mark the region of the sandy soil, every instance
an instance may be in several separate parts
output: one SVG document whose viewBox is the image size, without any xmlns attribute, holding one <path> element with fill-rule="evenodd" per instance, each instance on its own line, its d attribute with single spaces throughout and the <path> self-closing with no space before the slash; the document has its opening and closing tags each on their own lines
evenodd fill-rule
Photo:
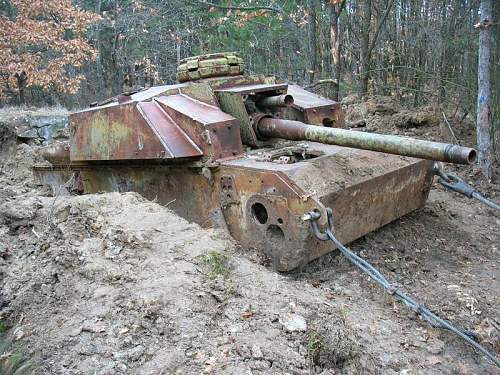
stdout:
<svg viewBox="0 0 500 375">
<path fill-rule="evenodd" d="M 38 160 L 37 147 L 18 142 L 10 129 L 4 128 L 0 133 L 2 144 L 0 155 L 0 317 L 10 328 L 5 335 L 15 340 L 36 364 L 38 374 L 440 374 L 495 374 L 499 370 L 455 336 L 433 328 L 384 293 L 336 252 L 320 258 L 302 269 L 288 274 L 279 274 L 259 263 L 259 257 L 238 247 L 225 233 L 201 228 L 178 217 L 169 210 L 134 193 L 55 197 L 33 178 L 30 167 Z M 436 186 L 432 191 L 427 206 L 351 244 L 351 248 L 381 269 L 383 273 L 443 317 L 474 333 L 485 347 L 500 353 L 499 275 L 498 266 L 500 216 L 484 206 Z M 377 131 L 401 133 L 414 132 L 428 139 L 441 137 L 440 120 L 403 129 L 388 121 L 377 120 Z M 476 167 L 452 167 L 456 172 L 478 186 L 478 190 L 499 201 L 500 185 L 482 182 Z M 381 114 L 376 111 L 363 115 L 368 129 Z M 346 105 L 346 111 L 359 111 L 360 103 Z M 468 124 L 459 127 L 467 134 Z"/>
</svg>

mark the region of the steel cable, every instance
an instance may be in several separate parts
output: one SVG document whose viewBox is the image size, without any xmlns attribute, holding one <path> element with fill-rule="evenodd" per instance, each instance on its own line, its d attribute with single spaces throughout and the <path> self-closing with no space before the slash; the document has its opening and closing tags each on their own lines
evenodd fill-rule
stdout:
<svg viewBox="0 0 500 375">
<path fill-rule="evenodd" d="M 483 196 L 477 192 L 473 192 L 472 195 L 472 197 L 478 200 L 489 207 L 500 211 L 500 205 L 499 205 L 488 199 Z"/>
<path fill-rule="evenodd" d="M 452 324 L 436 315 L 424 306 L 405 294 L 398 290 L 397 286 L 391 283 L 376 269 L 369 263 L 354 253 L 340 242 L 335 236 L 330 229 L 326 229 L 326 233 L 330 239 L 347 259 L 353 264 L 359 268 L 396 298 L 420 315 L 432 325 L 438 328 L 446 329 L 454 333 L 463 339 L 482 353 L 492 361 L 500 368 L 500 363 L 492 353 L 471 338 L 470 334 L 460 329 L 453 326 Z"/>
<path fill-rule="evenodd" d="M 393 284 L 386 279 L 384 275 L 368 262 L 353 252 L 341 243 L 334 235 L 334 226 L 333 213 L 331 209 L 327 207 L 328 226 L 323 233 L 319 228 L 318 221 L 321 215 L 318 210 L 312 211 L 303 216 L 303 220 L 310 221 L 311 227 L 314 234 L 319 240 L 324 241 L 331 240 L 345 257 L 354 265 L 360 269 L 397 299 L 421 316 L 433 326 L 451 331 L 463 339 L 491 360 L 496 366 L 500 368 L 500 363 L 495 356 L 473 339 L 474 335 L 453 326 L 452 324 L 436 315 L 424 306 L 399 290 L 397 285 Z"/>
</svg>

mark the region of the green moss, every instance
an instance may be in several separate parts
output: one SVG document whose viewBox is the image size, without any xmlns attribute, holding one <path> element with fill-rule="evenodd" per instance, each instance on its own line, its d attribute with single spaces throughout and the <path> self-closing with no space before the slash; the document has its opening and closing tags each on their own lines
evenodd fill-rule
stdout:
<svg viewBox="0 0 500 375">
<path fill-rule="evenodd" d="M 5 333 L 8 329 L 8 325 L 4 322 L 6 321 L 0 320 L 0 334 Z"/>
<path fill-rule="evenodd" d="M 212 279 L 219 277 L 226 278 L 229 274 L 229 259 L 227 255 L 217 250 L 213 250 L 204 255 L 200 256 L 201 263 L 208 269 L 208 276 Z"/>
<path fill-rule="evenodd" d="M 307 337 L 306 348 L 308 355 L 312 363 L 316 363 L 321 349 L 322 349 L 323 345 L 322 339 L 320 334 L 314 330 L 310 330 L 308 333 Z"/>
</svg>

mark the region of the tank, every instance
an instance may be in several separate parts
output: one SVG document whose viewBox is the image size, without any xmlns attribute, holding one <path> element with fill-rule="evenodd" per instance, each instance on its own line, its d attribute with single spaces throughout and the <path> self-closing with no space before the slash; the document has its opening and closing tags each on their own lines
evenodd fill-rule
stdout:
<svg viewBox="0 0 500 375">
<path fill-rule="evenodd" d="M 332 245 L 315 239 L 302 215 L 316 209 L 323 213 L 327 207 L 332 207 L 336 220 L 336 235 L 344 243 L 349 243 L 425 205 L 433 178 L 434 161 L 468 164 L 475 160 L 475 150 L 447 144 L 349 130 L 344 128 L 344 115 L 340 104 L 307 91 L 297 85 L 283 82 L 272 76 L 244 75 L 243 60 L 234 53 L 220 53 L 189 58 L 181 61 L 178 70 L 178 84 L 158 86 L 123 94 L 70 115 L 70 143 L 49 147 L 44 154 L 52 166 L 35 166 L 35 172 L 42 182 L 58 191 L 70 190 L 82 193 L 94 193 L 106 191 L 135 192 L 167 206 L 181 216 L 204 227 L 223 227 L 246 249 L 257 249 L 280 271 L 292 270 L 332 250 Z"/>
</svg>

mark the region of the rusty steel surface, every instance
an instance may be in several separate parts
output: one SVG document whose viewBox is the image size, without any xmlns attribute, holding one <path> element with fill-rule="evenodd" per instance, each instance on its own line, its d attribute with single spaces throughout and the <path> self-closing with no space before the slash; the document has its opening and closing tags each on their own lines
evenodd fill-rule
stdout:
<svg viewBox="0 0 500 375">
<path fill-rule="evenodd" d="M 305 206 L 313 207 L 321 210 L 325 207 L 332 207 L 337 214 L 337 231 L 344 244 L 356 239 L 424 205 L 429 191 L 432 175 L 432 162 L 389 155 L 383 155 L 368 151 L 347 149 L 339 147 L 308 143 L 309 153 L 322 155 L 309 160 L 292 164 L 284 164 L 260 161 L 256 158 L 249 157 L 225 162 L 224 166 L 235 168 L 234 177 L 234 184 L 238 191 L 244 190 L 241 207 L 233 215 L 246 216 L 246 220 L 232 219 L 240 224 L 232 235 L 244 244 L 259 242 L 273 261 L 275 268 L 282 270 L 289 270 L 332 250 L 328 247 L 312 239 L 306 225 L 305 231 L 298 216 L 298 212 L 303 212 Z M 267 208 L 269 220 L 263 224 L 254 219 L 249 209 L 252 203 L 259 202 Z M 261 181 L 272 180 L 268 187 L 264 186 L 259 189 L 253 189 L 247 177 L 256 174 L 265 176 Z M 287 247 L 277 246 L 273 239 L 282 231 Z M 280 227 L 279 233 L 274 226 Z"/>
<path fill-rule="evenodd" d="M 243 143 L 252 147 L 257 147 L 259 143 L 252 126 L 252 124 L 246 109 L 243 98 L 239 93 L 224 91 L 218 91 L 216 92 L 221 109 L 238 119 L 240 124 L 240 137 Z"/>
<path fill-rule="evenodd" d="M 263 92 L 271 92 L 275 91 L 280 92 L 284 92 L 287 90 L 288 84 L 274 84 L 258 83 L 256 84 L 244 84 L 234 87 L 225 88 L 217 90 L 216 91 L 230 92 L 242 94 L 253 94 Z"/>
<path fill-rule="evenodd" d="M 155 101 L 147 102 L 138 103 L 139 110 L 150 126 L 157 134 L 160 140 L 170 155 L 177 158 L 192 157 L 202 156 L 203 152 L 172 119 Z"/>
<path fill-rule="evenodd" d="M 305 90 L 299 86 L 295 85 L 288 85 L 288 94 L 294 97 L 294 102 L 291 107 L 301 113 L 301 118 L 290 118 L 292 119 L 299 120 L 309 124 L 321 125 L 340 128 L 344 127 L 344 114 L 340 104 L 332 100 L 320 96 Z"/>
<path fill-rule="evenodd" d="M 70 116 L 70 130 L 72 137 L 70 157 L 72 161 L 136 160 L 174 158 L 174 156 L 165 145 L 137 107 L 136 103 L 132 103 L 102 108 L 92 111 L 79 112 Z M 194 149 L 184 156 L 191 156 L 195 154 Z"/>
<path fill-rule="evenodd" d="M 344 128 L 345 125 L 343 112 L 339 103 L 338 104 L 314 108 L 305 109 L 303 112 L 304 122 L 310 124 L 338 128 Z"/>
<path fill-rule="evenodd" d="M 181 83 L 183 84 L 157 86 L 146 89 L 133 94 L 130 96 L 131 100 L 138 102 L 143 101 L 150 100 L 155 97 L 170 92 L 177 91 L 188 86 L 192 85 L 188 83 Z"/>
<path fill-rule="evenodd" d="M 293 104 L 294 100 L 293 96 L 292 96 L 288 94 L 284 94 L 280 95 L 272 96 L 267 96 L 260 99 L 257 104 L 258 106 L 266 108 L 285 107 L 287 107 Z"/>
<path fill-rule="evenodd" d="M 135 103 L 107 107 L 92 111 L 80 112 L 70 116 L 70 131 L 72 135 L 71 152 L 71 160 L 76 161 L 113 160 L 146 159 L 157 158 L 161 155 L 165 157 L 172 157 L 165 148 L 137 109 Z"/>
<path fill-rule="evenodd" d="M 331 207 L 339 219 L 336 224 L 336 231 L 344 245 L 413 211 L 424 206 L 429 193 L 433 175 L 432 169 L 433 161 L 419 160 L 411 164 L 383 175 L 371 177 L 369 181 L 349 186 L 327 196 L 322 197 L 321 201 L 325 207 Z M 357 217 L 357 220 L 344 220 L 353 217 Z"/>
<path fill-rule="evenodd" d="M 271 76 L 257 75 L 242 75 L 240 76 L 211 78 L 200 81 L 208 84 L 215 93 L 218 90 L 245 85 L 264 84 L 276 84 L 276 78 Z"/>
<path fill-rule="evenodd" d="M 36 166 L 34 169 L 34 174 L 43 185 L 50 187 L 54 195 L 68 195 L 72 193 L 83 193 L 84 191 L 81 181 L 79 171 L 74 170 L 66 165 L 63 168 L 47 166 Z"/>
<path fill-rule="evenodd" d="M 191 84 L 181 88 L 178 91 L 179 94 L 183 94 L 193 99 L 198 100 L 207 104 L 218 107 L 219 105 L 216 98 L 215 94 L 208 83 L 204 82 L 200 82 L 195 85 Z M 173 95 L 176 93 L 172 92 L 168 95 Z"/>
<path fill-rule="evenodd" d="M 232 116 L 222 111 L 218 107 L 195 100 L 188 96 L 183 94 L 164 96 L 157 98 L 158 102 L 172 109 L 185 115 L 191 116 L 195 120 L 204 125 L 207 125 L 220 122 L 229 122 L 235 120 Z"/>
<path fill-rule="evenodd" d="M 169 204 L 169 208 L 188 220 L 207 226 L 209 216 L 213 203 L 209 181 L 196 169 L 191 170 L 184 167 L 151 166 L 147 167 L 104 166 L 92 169 L 88 169 L 81 172 L 81 177 L 85 192 L 94 193 L 101 191 L 111 191 L 126 192 L 133 191 L 138 192 L 148 199 L 157 201 L 161 204 Z"/>
<path fill-rule="evenodd" d="M 70 164 L 70 146 L 69 142 L 57 142 L 43 149 L 42 153 L 42 157 L 46 160 L 53 164 Z"/>
<path fill-rule="evenodd" d="M 267 92 L 272 91 L 281 92 L 285 92 L 288 86 L 287 84 L 281 83 L 270 84 L 264 83 L 258 83 L 254 84 L 244 84 L 239 86 L 226 88 L 217 90 L 215 91 L 232 92 L 236 92 L 244 95 L 253 94 L 261 92 Z"/>
<path fill-rule="evenodd" d="M 326 106 L 332 106 L 338 103 L 334 101 L 310 92 L 305 90 L 297 85 L 289 85 L 287 93 L 293 96 L 294 100 L 293 106 L 295 106 L 301 109 L 308 109 Z"/>
<path fill-rule="evenodd" d="M 245 247 L 255 247 L 261 249 L 266 256 L 270 259 L 275 269 L 283 271 L 290 270 L 307 261 L 303 252 L 305 239 L 309 236 L 309 231 L 300 218 L 300 213 L 309 208 L 314 209 L 318 206 L 315 201 L 288 179 L 280 172 L 225 166 L 221 168 L 221 172 L 232 177 L 233 185 L 239 196 L 239 203 L 223 206 L 223 214 L 230 232 L 233 237 Z"/>
<path fill-rule="evenodd" d="M 176 123 L 180 124 L 189 137 L 203 150 L 204 154 L 215 159 L 231 157 L 243 153 L 243 147 L 240 136 L 239 123 L 234 117 L 223 112 L 219 108 L 191 98 L 182 94 L 166 96 L 155 99 L 172 118 Z"/>
<path fill-rule="evenodd" d="M 276 138 L 282 138 L 295 141 L 307 141 L 306 134 L 307 125 L 299 121 L 287 120 L 265 116 L 266 117 L 259 117 L 254 119 L 254 129 L 259 138 L 265 139 Z"/>
</svg>

